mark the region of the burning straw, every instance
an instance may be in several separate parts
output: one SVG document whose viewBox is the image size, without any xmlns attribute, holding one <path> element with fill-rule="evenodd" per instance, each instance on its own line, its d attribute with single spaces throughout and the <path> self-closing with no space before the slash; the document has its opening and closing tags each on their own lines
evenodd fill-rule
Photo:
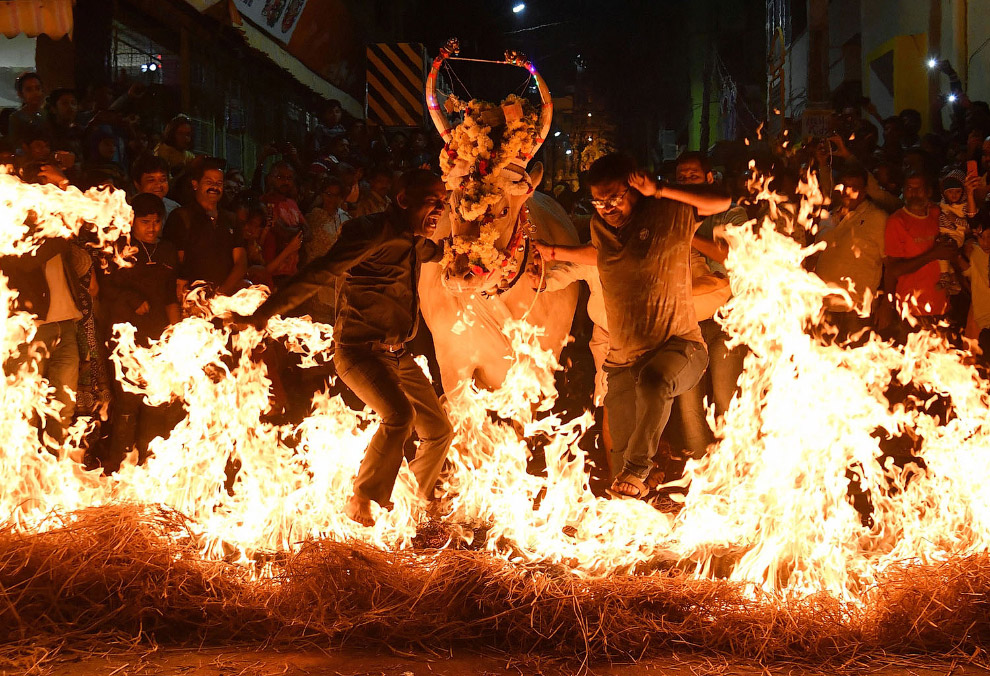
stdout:
<svg viewBox="0 0 990 676">
<path fill-rule="evenodd" d="M 88 509 L 65 518 L 62 527 L 31 535 L 8 532 L 0 535 L 0 634 L 3 662 L 24 665 L 24 659 L 55 658 L 66 653 L 161 644 L 197 646 L 246 642 L 282 646 L 306 644 L 443 651 L 455 648 L 555 657 L 585 663 L 638 660 L 686 650 L 751 659 L 760 663 L 797 662 L 838 667 L 894 654 L 964 655 L 984 662 L 990 637 L 990 558 L 979 556 L 954 559 L 938 566 L 905 566 L 892 571 L 859 607 L 848 605 L 825 593 L 787 602 L 757 593 L 752 585 L 695 579 L 676 571 L 586 580 L 562 568 L 515 565 L 481 552 L 451 550 L 388 552 L 357 542 L 312 541 L 277 565 L 273 579 L 253 579 L 249 567 L 199 559 L 193 539 L 183 539 L 185 521 L 173 513 L 127 506 Z"/>
</svg>

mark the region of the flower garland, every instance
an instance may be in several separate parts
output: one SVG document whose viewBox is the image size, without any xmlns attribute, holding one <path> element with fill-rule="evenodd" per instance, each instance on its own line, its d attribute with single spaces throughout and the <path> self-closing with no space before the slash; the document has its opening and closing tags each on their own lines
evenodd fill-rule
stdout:
<svg viewBox="0 0 990 676">
<path fill-rule="evenodd" d="M 456 236 L 441 263 L 447 266 L 456 255 L 466 254 L 472 270 L 489 271 L 498 264 L 501 255 L 494 245 L 498 235 L 493 210 L 513 188 L 513 181 L 502 170 L 514 161 L 531 154 L 537 142 L 538 111 L 528 100 L 511 94 L 499 105 L 477 99 L 465 103 L 451 95 L 445 105 L 447 112 L 463 112 L 463 121 L 453 129 L 450 141 L 441 153 L 440 164 L 446 186 L 453 193 L 451 205 L 457 216 L 467 222 L 482 221 L 480 237 L 475 241 Z"/>
</svg>

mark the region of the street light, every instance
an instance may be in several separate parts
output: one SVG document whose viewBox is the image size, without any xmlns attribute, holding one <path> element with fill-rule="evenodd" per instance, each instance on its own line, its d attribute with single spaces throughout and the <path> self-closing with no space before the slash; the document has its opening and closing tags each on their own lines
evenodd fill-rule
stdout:
<svg viewBox="0 0 990 676">
<path fill-rule="evenodd" d="M 525 3 L 518 3 L 512 7 L 512 12 L 516 14 L 520 13 L 520 12 L 524 11 L 525 7 Z"/>
<path fill-rule="evenodd" d="M 587 117 L 591 118 L 593 113 L 589 112 L 587 113 Z"/>
<path fill-rule="evenodd" d="M 554 132 L 554 137 L 558 137 L 562 134 L 561 133 L 559 130 Z"/>
<path fill-rule="evenodd" d="M 938 60 L 934 57 L 930 57 L 927 62 L 927 65 L 929 69 L 934 69 L 938 64 Z"/>
</svg>

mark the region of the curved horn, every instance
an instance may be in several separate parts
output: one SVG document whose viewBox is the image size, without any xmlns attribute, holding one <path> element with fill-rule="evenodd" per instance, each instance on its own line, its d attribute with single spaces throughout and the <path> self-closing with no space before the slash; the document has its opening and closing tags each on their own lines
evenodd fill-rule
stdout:
<svg viewBox="0 0 990 676">
<path fill-rule="evenodd" d="M 526 164 L 536 153 L 542 145 L 550 131 L 553 114 L 553 102 L 548 86 L 533 64 L 523 55 L 513 51 L 507 51 L 505 55 L 506 62 L 527 69 L 536 80 L 541 100 L 541 107 L 535 144 L 530 153 L 522 155 Z"/>
<path fill-rule="evenodd" d="M 459 42 L 457 38 L 451 38 L 445 44 L 438 55 L 433 61 L 431 69 L 426 81 L 425 89 L 427 105 L 432 119 L 444 142 L 448 144 L 451 139 L 450 122 L 445 113 L 439 109 L 436 97 L 436 86 L 439 69 L 444 60 L 459 52 Z"/>
</svg>

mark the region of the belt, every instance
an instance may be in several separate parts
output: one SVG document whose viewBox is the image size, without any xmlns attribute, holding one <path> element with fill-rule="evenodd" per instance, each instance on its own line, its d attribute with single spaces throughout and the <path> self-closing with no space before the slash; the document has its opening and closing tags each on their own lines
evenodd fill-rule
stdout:
<svg viewBox="0 0 990 676">
<path fill-rule="evenodd" d="M 402 351 L 406 348 L 406 343 L 388 343 L 381 341 L 370 341 L 362 343 L 342 343 L 337 346 L 340 348 L 348 348 L 369 349 L 376 351 L 391 353 L 397 353 Z"/>
<path fill-rule="evenodd" d="M 406 348 L 404 343 L 393 344 L 377 341 L 371 341 L 369 344 L 373 350 L 383 351 L 390 353 L 397 353 L 402 351 Z"/>
</svg>

